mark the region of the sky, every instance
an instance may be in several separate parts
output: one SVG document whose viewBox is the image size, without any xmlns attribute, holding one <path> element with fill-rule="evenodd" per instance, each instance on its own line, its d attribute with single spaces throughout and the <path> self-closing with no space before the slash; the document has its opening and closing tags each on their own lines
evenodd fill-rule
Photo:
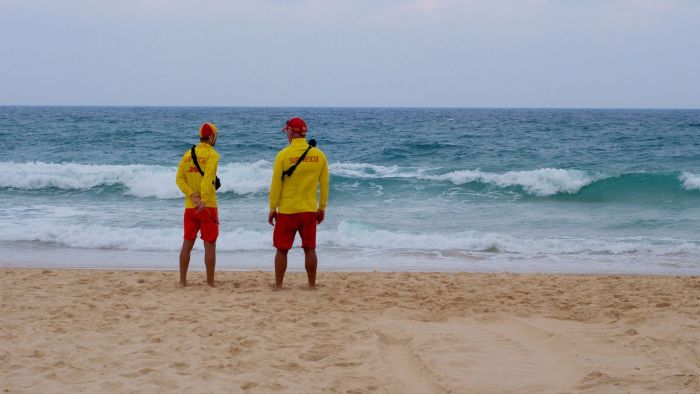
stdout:
<svg viewBox="0 0 700 394">
<path fill-rule="evenodd" d="M 0 105 L 267 106 L 388 107 L 700 108 L 700 0 L 482 0 L 229 0 L 0 0 Z"/>
</svg>

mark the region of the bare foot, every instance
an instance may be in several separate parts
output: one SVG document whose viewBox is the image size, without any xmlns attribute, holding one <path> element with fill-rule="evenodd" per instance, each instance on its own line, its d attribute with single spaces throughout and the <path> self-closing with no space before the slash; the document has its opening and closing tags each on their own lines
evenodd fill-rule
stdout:
<svg viewBox="0 0 700 394">
<path fill-rule="evenodd" d="M 271 285 L 273 291 L 281 291 L 283 288 L 283 286 L 281 285 L 278 286 L 273 284 L 272 287 Z"/>
<path fill-rule="evenodd" d="M 185 288 L 187 285 L 186 281 L 180 281 L 178 285 L 181 288 Z"/>
<path fill-rule="evenodd" d="M 213 283 L 207 283 L 209 287 L 214 288 L 217 286 L 212 282 Z"/>
</svg>

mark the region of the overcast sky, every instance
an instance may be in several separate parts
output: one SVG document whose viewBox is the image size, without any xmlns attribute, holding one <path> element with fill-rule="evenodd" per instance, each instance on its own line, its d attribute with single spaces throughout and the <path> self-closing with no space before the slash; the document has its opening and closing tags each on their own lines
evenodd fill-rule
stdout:
<svg viewBox="0 0 700 394">
<path fill-rule="evenodd" d="M 200 0 L 0 0 L 0 105 L 27 105 L 339 106 L 484 107 L 565 107 L 700 108 L 700 1 L 694 0 L 341 0 L 252 0 L 248 1 Z"/>
</svg>

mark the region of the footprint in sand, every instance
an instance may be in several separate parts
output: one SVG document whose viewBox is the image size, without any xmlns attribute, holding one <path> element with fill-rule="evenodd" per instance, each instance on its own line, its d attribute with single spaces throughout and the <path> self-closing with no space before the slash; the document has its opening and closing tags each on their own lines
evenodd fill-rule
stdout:
<svg viewBox="0 0 700 394">
<path fill-rule="evenodd" d="M 170 366 L 171 368 L 180 369 L 184 369 L 190 366 L 189 365 L 189 364 L 182 362 L 173 362 L 175 363 L 171 363 Z"/>
<path fill-rule="evenodd" d="M 327 357 L 332 354 L 336 354 L 342 349 L 340 346 L 332 345 L 324 345 L 320 344 L 314 346 L 310 349 L 300 354 L 299 358 L 306 361 L 312 361 L 312 362 L 321 360 Z"/>
<path fill-rule="evenodd" d="M 347 362 L 338 362 L 333 364 L 333 366 L 335 366 L 343 368 L 353 368 L 358 366 L 362 364 L 361 362 L 351 362 L 345 361 Z"/>
<path fill-rule="evenodd" d="M 411 350 L 411 339 L 403 334 L 392 329 L 390 333 L 381 329 L 376 331 L 380 353 L 395 376 L 408 392 L 423 393 L 440 393 L 446 391 L 437 384 L 434 377 L 420 358 Z"/>
</svg>

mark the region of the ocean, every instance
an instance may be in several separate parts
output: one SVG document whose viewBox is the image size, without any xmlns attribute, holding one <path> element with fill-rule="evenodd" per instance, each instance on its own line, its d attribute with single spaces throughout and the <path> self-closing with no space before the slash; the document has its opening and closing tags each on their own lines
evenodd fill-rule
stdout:
<svg viewBox="0 0 700 394">
<path fill-rule="evenodd" d="M 287 145 L 286 136 L 280 131 L 286 119 L 299 115 L 308 122 L 309 135 L 328 156 L 332 187 L 325 221 L 318 229 L 319 271 L 457 271 L 573 273 L 700 274 L 700 110 L 477 109 L 81 107 L 0 107 L 0 141 L 4 147 L 0 183 L 0 264 L 4 267 L 176 269 L 182 234 L 183 197 L 175 183 L 175 172 L 182 154 L 197 141 L 197 129 L 204 120 L 217 124 L 220 133 L 216 148 L 222 156 L 218 173 L 223 185 L 218 194 L 220 222 L 217 268 L 224 270 L 273 269 L 272 227 L 266 222 L 272 162 L 277 151 Z M 297 247 L 290 254 L 289 270 L 303 270 L 303 254 Z M 201 243 L 197 243 L 190 269 L 203 269 Z"/>
</svg>

